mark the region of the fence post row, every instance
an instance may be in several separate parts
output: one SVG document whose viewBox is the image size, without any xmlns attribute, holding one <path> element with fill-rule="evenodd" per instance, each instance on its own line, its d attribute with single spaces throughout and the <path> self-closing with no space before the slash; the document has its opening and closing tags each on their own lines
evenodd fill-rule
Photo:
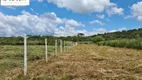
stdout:
<svg viewBox="0 0 142 80">
<path fill-rule="evenodd" d="M 28 75 L 27 74 L 27 38 L 28 37 L 24 36 L 24 76 Z"/>
<path fill-rule="evenodd" d="M 47 37 L 45 40 L 45 58 L 47 63 L 48 57 L 48 50 L 47 45 L 48 47 L 47 42 Z"/>
<path fill-rule="evenodd" d="M 24 76 L 28 75 L 27 74 L 27 36 L 24 36 Z M 63 46 L 64 46 L 64 51 L 66 51 L 66 47 L 68 51 L 69 49 L 69 42 L 64 41 L 63 43 L 61 39 L 60 41 L 60 53 L 62 53 L 63 48 L 62 50 Z M 45 55 L 46 63 L 48 60 L 48 49 L 47 38 L 45 38 Z M 55 40 L 55 54 L 54 55 L 58 54 L 57 53 L 57 40 Z M 77 45 L 77 41 L 76 43 L 72 43 L 72 47 L 76 45 Z"/>
</svg>

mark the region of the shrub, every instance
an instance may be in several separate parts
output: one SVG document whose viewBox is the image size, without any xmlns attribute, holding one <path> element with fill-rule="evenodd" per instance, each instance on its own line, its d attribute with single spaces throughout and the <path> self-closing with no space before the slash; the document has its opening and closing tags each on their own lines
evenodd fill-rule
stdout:
<svg viewBox="0 0 142 80">
<path fill-rule="evenodd" d="M 104 39 L 102 36 L 97 36 L 95 37 L 94 37 L 92 41 L 93 43 L 97 43 L 105 40 Z"/>
<path fill-rule="evenodd" d="M 99 45 L 104 45 L 113 47 L 117 47 L 128 48 L 141 49 L 142 49 L 142 38 L 139 38 L 135 39 L 123 39 L 113 40 L 107 41 L 103 41 L 96 43 Z"/>
</svg>

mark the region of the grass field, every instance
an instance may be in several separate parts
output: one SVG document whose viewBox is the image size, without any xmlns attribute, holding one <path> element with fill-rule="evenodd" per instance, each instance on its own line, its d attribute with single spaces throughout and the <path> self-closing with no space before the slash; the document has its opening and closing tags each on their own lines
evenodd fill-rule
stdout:
<svg viewBox="0 0 142 80">
<path fill-rule="evenodd" d="M 7 45 L 3 45 L 5 46 L 0 46 L 0 74 L 3 74 L 3 71 L 9 70 L 15 68 L 23 68 L 23 60 L 24 56 L 23 58 L 24 54 L 23 56 L 24 51 L 24 47 L 22 46 L 17 46 Z M 38 60 L 46 58 L 44 57 L 45 55 L 45 46 L 43 45 L 44 46 L 40 45 L 31 45 L 27 47 L 28 53 L 27 52 L 28 60 L 28 64 L 30 64 L 35 61 Z M 50 55 L 54 53 L 54 46 L 48 46 L 49 55 Z"/>
<path fill-rule="evenodd" d="M 69 51 L 62 54 L 58 54 L 55 56 L 51 56 L 48 61 L 47 64 L 44 59 L 44 46 L 32 46 L 28 48 L 30 50 L 28 56 L 29 56 L 28 60 L 29 60 L 28 70 L 28 74 L 25 78 L 23 75 L 23 60 L 22 62 L 23 56 L 23 47 L 17 46 L 0 46 L 0 79 L 3 80 L 9 79 L 16 80 L 93 80 L 97 79 L 104 80 L 138 80 L 142 79 L 142 50 L 129 49 L 121 48 L 116 48 L 103 46 L 99 46 L 86 44 L 82 44 L 73 48 Z M 38 57 L 40 58 L 35 58 L 36 55 L 40 56 Z"/>
</svg>

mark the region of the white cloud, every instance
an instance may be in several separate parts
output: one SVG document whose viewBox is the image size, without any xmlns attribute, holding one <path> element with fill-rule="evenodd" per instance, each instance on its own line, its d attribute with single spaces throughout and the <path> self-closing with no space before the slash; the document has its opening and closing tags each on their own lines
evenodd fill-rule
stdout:
<svg viewBox="0 0 142 80">
<path fill-rule="evenodd" d="M 116 29 L 118 30 L 110 30 L 110 31 L 104 28 L 94 28 L 93 31 L 87 32 L 89 31 L 83 30 L 79 30 L 76 32 L 83 33 L 87 36 L 95 35 L 100 34 L 109 33 L 113 32 L 126 30 L 126 28 L 124 27 L 120 28 Z"/>
<path fill-rule="evenodd" d="M 34 13 L 34 9 L 32 8 L 29 9 Z"/>
<path fill-rule="evenodd" d="M 64 28 L 65 28 L 65 32 L 67 33 L 66 35 L 76 34 L 75 33 L 75 27 L 80 26 L 86 26 L 80 22 L 78 22 L 74 20 L 64 19 L 64 18 L 62 19 L 56 16 L 57 15 L 53 12 L 49 13 L 45 13 L 41 15 L 37 16 L 25 11 L 20 12 L 23 14 L 16 16 L 5 15 L 2 13 L 0 13 L 0 36 L 12 36 L 10 35 L 20 36 L 25 34 L 36 35 L 53 35 L 54 31 L 60 29 L 58 30 L 60 30 L 64 31 Z M 58 28 L 59 25 L 65 25 L 65 27 L 64 27 L 62 27 Z M 54 33 L 59 33 L 58 31 Z"/>
<path fill-rule="evenodd" d="M 23 14 L 17 16 L 7 15 L 6 15 L 0 12 L 0 36 L 10 36 L 12 35 L 17 36 L 21 36 L 25 34 L 36 35 L 52 35 L 54 34 L 56 36 L 72 36 L 76 35 L 81 32 L 82 34 L 83 32 L 86 36 L 89 35 L 98 34 L 108 32 L 105 28 L 100 28 L 96 29 L 96 28 L 92 31 L 86 31 L 85 29 L 79 30 L 76 29 L 76 27 L 85 27 L 85 25 L 83 23 L 76 21 L 72 19 L 61 18 L 57 17 L 57 15 L 53 12 L 49 13 L 45 13 L 37 16 L 37 15 L 29 13 L 29 12 L 24 11 L 20 12 Z M 103 22 L 96 20 L 95 19 L 94 23 L 103 24 L 104 24 Z M 118 30 L 121 30 L 125 28 L 122 28 Z"/>
<path fill-rule="evenodd" d="M 110 33 L 114 32 L 126 30 L 126 28 L 124 27 L 120 28 L 117 29 L 119 30 L 111 30 L 107 32 L 111 32 Z"/>
<path fill-rule="evenodd" d="M 30 9 L 32 12 L 33 13 L 37 15 L 40 15 L 36 12 L 35 12 L 33 8 L 30 8 Z"/>
<path fill-rule="evenodd" d="M 102 12 L 109 7 L 114 6 L 116 6 L 116 4 L 109 1 L 111 0 L 46 0 L 50 3 L 54 3 L 55 4 L 60 8 L 66 8 L 68 10 L 72 10 L 73 12 L 82 13 L 87 13 L 98 12 Z"/>
<path fill-rule="evenodd" d="M 33 8 L 30 8 L 31 11 L 34 12 Z"/>
<path fill-rule="evenodd" d="M 64 27 L 61 26 L 60 28 L 56 29 L 55 34 L 57 36 L 73 36 L 79 34 L 77 33 L 82 33 L 86 35 L 84 36 L 89 36 L 97 34 L 102 34 L 107 32 L 108 31 L 104 28 L 94 28 L 93 31 L 86 31 L 85 29 L 81 30 L 75 30 L 74 28 L 67 25 Z"/>
<path fill-rule="evenodd" d="M 55 36 L 73 36 L 78 34 L 78 31 L 73 27 L 69 25 L 68 25 L 63 26 L 65 27 L 61 26 L 58 28 L 56 28 L 54 32 L 55 32 Z"/>
<path fill-rule="evenodd" d="M 124 10 L 123 8 L 111 7 L 110 9 L 106 10 L 107 14 L 110 16 L 116 14 L 121 15 L 125 14 L 124 13 L 123 14 Z"/>
<path fill-rule="evenodd" d="M 4 6 L 7 8 L 11 9 L 16 10 L 16 7 L 10 6 Z"/>
<path fill-rule="evenodd" d="M 95 24 L 96 23 L 100 25 L 104 25 L 106 24 L 98 20 L 94 20 L 89 22 L 91 23 L 89 24 Z"/>
<path fill-rule="evenodd" d="M 81 33 L 83 33 L 87 35 L 94 35 L 101 34 L 114 32 L 119 31 L 126 30 L 126 28 L 124 27 L 121 28 L 116 29 L 118 30 L 110 30 L 110 31 L 104 28 L 94 28 L 93 31 L 89 32 L 86 31 L 85 33 L 85 31 Z"/>
<path fill-rule="evenodd" d="M 94 34 L 102 34 L 107 32 L 108 31 L 104 28 L 97 28 L 99 29 L 94 28 Z"/>
<path fill-rule="evenodd" d="M 96 17 L 102 19 L 106 18 L 105 17 L 105 15 L 98 15 L 97 13 Z"/>
<path fill-rule="evenodd" d="M 118 31 L 122 31 L 127 29 L 124 27 L 120 28 L 119 27 Z"/>
<path fill-rule="evenodd" d="M 76 27 L 80 26 L 85 27 L 85 25 L 80 22 L 79 23 L 76 21 L 72 19 L 71 20 L 67 20 L 66 23 L 66 25 L 70 25 Z"/>
<path fill-rule="evenodd" d="M 108 32 L 111 32 L 109 33 L 117 32 L 117 30 L 112 30 Z"/>
<path fill-rule="evenodd" d="M 127 15 L 129 16 L 124 16 L 124 19 L 127 19 L 132 18 L 132 15 Z"/>
<path fill-rule="evenodd" d="M 132 12 L 132 17 L 136 17 L 138 19 L 136 20 L 142 21 L 142 1 L 140 2 L 135 3 L 137 4 L 133 4 L 131 8 Z"/>
</svg>

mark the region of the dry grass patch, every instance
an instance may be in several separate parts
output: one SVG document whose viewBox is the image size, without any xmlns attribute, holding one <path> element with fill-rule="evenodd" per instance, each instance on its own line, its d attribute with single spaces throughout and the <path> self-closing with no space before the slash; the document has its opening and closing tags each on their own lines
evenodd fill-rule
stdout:
<svg viewBox="0 0 142 80">
<path fill-rule="evenodd" d="M 142 76 L 142 51 L 140 50 L 129 49 L 117 48 L 108 47 L 102 46 L 90 45 L 86 45 L 82 44 L 75 47 L 69 51 L 62 54 L 59 54 L 55 56 L 50 57 L 47 63 L 43 60 L 39 60 L 35 62 L 30 64 L 28 67 L 28 73 L 27 77 L 23 77 L 23 75 L 22 68 L 18 68 L 11 70 L 7 73 L 5 73 L 5 77 L 8 76 L 10 76 L 10 78 L 18 80 L 18 79 L 25 80 L 25 79 L 30 80 L 97 80 L 95 79 L 102 80 L 138 80 L 142 79 L 141 74 Z"/>
</svg>

